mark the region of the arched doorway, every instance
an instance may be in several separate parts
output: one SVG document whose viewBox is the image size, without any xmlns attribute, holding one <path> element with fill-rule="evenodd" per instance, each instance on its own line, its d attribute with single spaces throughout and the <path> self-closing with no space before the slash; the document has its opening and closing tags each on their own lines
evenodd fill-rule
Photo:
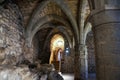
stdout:
<svg viewBox="0 0 120 80">
<path fill-rule="evenodd" d="M 49 63 L 54 65 L 56 70 L 59 72 L 61 71 L 61 63 L 63 58 L 62 54 L 63 56 L 64 46 L 64 39 L 61 35 L 57 34 L 56 34 L 52 37 L 50 46 L 51 54 Z"/>
</svg>

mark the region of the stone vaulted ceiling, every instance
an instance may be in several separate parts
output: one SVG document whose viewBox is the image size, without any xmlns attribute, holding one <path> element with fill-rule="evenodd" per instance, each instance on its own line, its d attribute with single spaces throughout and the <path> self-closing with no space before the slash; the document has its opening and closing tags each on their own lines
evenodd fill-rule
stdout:
<svg viewBox="0 0 120 80">
<path fill-rule="evenodd" d="M 21 10 L 24 17 L 24 19 L 25 23 L 23 24 L 27 24 L 28 21 L 30 17 L 38 5 L 43 1 L 46 1 L 44 0 L 17 0 L 17 2 Z M 47 4 L 48 5 L 44 7 L 46 8 L 43 8 L 42 12 L 38 15 L 41 16 L 39 17 L 44 16 L 48 14 L 56 14 L 60 16 L 65 17 L 65 15 L 62 11 L 55 3 L 51 2 Z M 80 0 L 64 0 L 65 4 L 66 2 L 67 4 L 71 10 L 74 17 L 75 19 L 77 17 L 78 5 L 78 1 Z"/>
<path fill-rule="evenodd" d="M 24 27 L 27 28 L 30 22 L 31 25 L 30 20 L 33 18 L 30 16 L 33 16 L 35 12 L 35 11 L 38 7 L 38 6 L 43 4 L 43 2 L 45 2 L 47 3 L 46 6 L 45 5 L 39 13 L 38 13 L 37 17 L 34 18 L 34 21 L 36 21 L 43 17 L 47 15 L 55 15 L 59 17 L 64 19 L 69 25 L 65 26 L 67 31 L 67 35 L 69 32 L 69 35 L 72 39 L 73 35 L 73 32 L 70 30 L 72 30 L 70 22 L 69 18 L 66 16 L 65 12 L 63 12 L 63 11 L 60 6 L 59 6 L 54 2 L 52 1 L 48 3 L 47 1 L 50 1 L 48 0 L 16 0 L 17 3 L 19 7 L 24 18 Z M 71 11 L 70 14 L 71 12 L 73 17 L 77 22 L 78 10 L 79 12 L 78 8 L 79 10 L 78 5 L 78 1 L 80 0 L 63 0 L 67 5 Z M 59 22 L 59 21 L 58 21 L 53 20 L 53 21 L 49 23 L 56 27 L 57 26 L 64 26 L 64 25 L 60 23 Z M 49 32 L 46 32 L 47 30 L 45 30 L 50 28 L 44 28 L 46 29 L 42 29 L 42 31 L 44 34 L 48 33 L 47 34 L 51 31 L 50 30 L 52 31 L 54 28 L 47 31 L 49 31 Z M 62 31 L 59 31 L 59 29 L 58 29 L 58 33 L 60 32 L 64 32 L 65 31 L 61 28 Z M 45 40 L 46 36 L 46 35 L 44 37 L 44 35 L 40 36 L 43 37 Z M 63 21 L 61 21 L 65 23 L 64 24 L 67 24 Z M 40 31 L 39 34 L 41 34 Z"/>
<path fill-rule="evenodd" d="M 44 39 L 49 39 L 48 42 L 51 38 L 49 37 L 52 36 L 57 33 L 62 34 L 64 38 L 68 40 L 68 42 L 72 42 L 70 41 L 74 39 L 73 38 L 78 41 L 79 39 L 79 35 L 80 23 L 84 24 L 84 20 L 85 18 L 86 20 L 88 14 L 89 8 L 87 8 L 88 4 L 85 4 L 84 6 L 84 0 L 83 1 L 77 0 L 8 0 L 9 2 L 13 2 L 17 4 L 21 12 L 23 18 L 23 22 L 25 30 L 26 35 L 28 42 L 29 43 L 31 44 L 33 39 L 36 34 L 40 36 L 36 37 L 41 39 L 38 39 L 41 43 L 47 41 Z M 83 3 L 83 9 L 80 5 Z M 80 18 L 81 19 L 83 19 L 82 23 L 81 21 Z M 6 3 L 8 1 L 6 0 L 5 0 Z M 0 3 L 2 3 L 2 1 L 1 1 Z M 39 32 L 39 33 L 36 32 L 40 31 Z M 82 13 L 83 15 L 80 14 Z M 41 35 L 42 34 L 44 35 Z M 53 35 L 50 35 L 51 34 Z M 49 35 L 51 36 L 48 36 Z M 50 38 L 47 38 L 48 37 Z M 4 2 L 4 0 L 3 1 Z"/>
</svg>

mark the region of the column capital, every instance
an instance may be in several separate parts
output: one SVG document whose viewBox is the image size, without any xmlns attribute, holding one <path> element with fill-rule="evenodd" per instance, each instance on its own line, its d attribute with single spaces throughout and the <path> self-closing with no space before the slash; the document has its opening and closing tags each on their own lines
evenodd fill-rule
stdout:
<svg viewBox="0 0 120 80">
<path fill-rule="evenodd" d="M 88 47 L 84 44 L 78 44 L 76 45 L 75 46 L 75 50 L 82 51 L 84 50 L 84 48 Z"/>
<path fill-rule="evenodd" d="M 103 8 L 96 10 L 92 10 L 90 15 L 89 20 L 92 24 L 93 28 L 94 27 L 105 24 L 114 23 L 120 23 L 120 17 L 117 16 L 120 16 L 120 7 L 118 7 L 106 5 L 105 8 Z"/>
<path fill-rule="evenodd" d="M 83 48 L 87 47 L 86 44 L 79 44 L 80 47 Z"/>
<path fill-rule="evenodd" d="M 80 58 L 87 59 L 87 53 L 86 55 L 87 47 L 85 44 L 81 44 L 83 45 L 80 45 Z"/>
<path fill-rule="evenodd" d="M 100 7 L 102 8 L 92 10 L 91 13 L 92 16 L 98 13 L 105 11 L 116 10 L 120 10 L 120 5 L 111 5 L 105 4 L 104 7 Z"/>
</svg>

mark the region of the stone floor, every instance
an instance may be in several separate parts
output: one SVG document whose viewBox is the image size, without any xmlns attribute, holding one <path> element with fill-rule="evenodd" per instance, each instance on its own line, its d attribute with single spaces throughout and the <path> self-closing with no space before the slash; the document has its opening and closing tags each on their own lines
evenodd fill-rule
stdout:
<svg viewBox="0 0 120 80">
<path fill-rule="evenodd" d="M 72 74 L 60 74 L 63 76 L 64 80 L 74 80 L 74 75 Z M 94 73 L 90 73 L 92 74 L 89 74 L 89 79 L 87 80 L 96 80 L 96 75 Z"/>
</svg>

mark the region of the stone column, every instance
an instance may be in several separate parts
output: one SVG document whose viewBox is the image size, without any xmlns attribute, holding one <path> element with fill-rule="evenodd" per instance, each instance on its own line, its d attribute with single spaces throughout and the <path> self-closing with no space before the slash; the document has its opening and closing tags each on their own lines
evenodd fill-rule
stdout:
<svg viewBox="0 0 120 80">
<path fill-rule="evenodd" d="M 80 69 L 81 73 L 80 71 L 81 76 L 81 80 L 88 80 L 88 60 L 87 47 L 84 45 L 80 45 L 80 49 L 81 47 L 80 52 L 80 58 L 81 64 Z"/>
<path fill-rule="evenodd" d="M 76 45 L 75 48 L 75 53 L 74 64 L 75 62 L 74 66 L 75 68 L 74 67 L 75 71 L 74 77 L 75 75 L 74 80 L 81 80 L 81 79 L 80 75 L 81 77 L 80 72 L 81 72 L 80 69 L 81 63 L 80 58 L 80 54 L 79 50 L 80 52 L 79 48 L 80 49 L 79 45 Z"/>
<path fill-rule="evenodd" d="M 77 45 L 76 48 L 75 62 L 76 65 L 75 66 L 75 80 L 87 80 L 88 78 L 88 67 L 87 54 L 87 49 L 85 45 Z"/>
<path fill-rule="evenodd" d="M 106 5 L 104 9 L 98 10 L 100 9 L 93 11 L 92 10 L 91 24 L 92 22 L 94 37 L 95 43 L 96 59 L 96 66 L 97 76 L 97 80 L 120 80 L 120 8 L 119 10 L 117 6 L 115 7 L 116 6 L 111 7 L 113 6 L 108 6 Z"/>
</svg>

